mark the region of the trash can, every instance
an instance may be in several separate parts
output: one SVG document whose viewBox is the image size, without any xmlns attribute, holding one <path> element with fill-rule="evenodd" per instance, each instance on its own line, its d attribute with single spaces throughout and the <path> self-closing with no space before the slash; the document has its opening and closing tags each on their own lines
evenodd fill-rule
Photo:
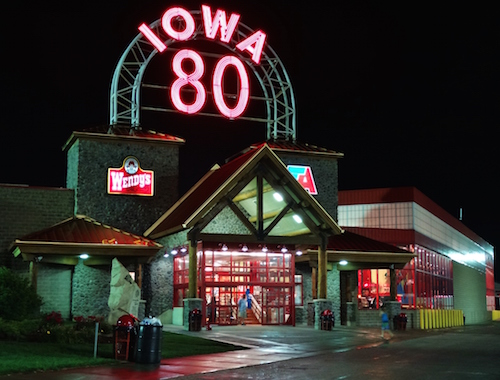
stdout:
<svg viewBox="0 0 500 380">
<path fill-rule="evenodd" d="M 321 330 L 331 330 L 334 326 L 334 314 L 331 310 L 327 309 L 322 312 L 322 313 L 320 317 L 321 321 Z"/>
<path fill-rule="evenodd" d="M 401 328 L 401 324 L 400 315 L 395 315 L 393 318 L 394 330 L 400 330 Z"/>
<path fill-rule="evenodd" d="M 114 353 L 114 358 L 118 360 L 124 360 L 133 361 L 135 356 L 135 347 L 137 339 L 137 333 L 135 324 L 136 320 L 132 316 L 128 315 L 123 315 L 118 319 L 113 331 Z"/>
<path fill-rule="evenodd" d="M 162 324 L 160 320 L 153 317 L 145 318 L 139 323 L 136 354 L 136 362 L 144 364 L 156 364 L 161 362 L 161 357 Z"/>
<path fill-rule="evenodd" d="M 400 330 L 406 330 L 407 320 L 407 315 L 404 313 L 400 313 L 399 316 L 399 324 Z"/>
<path fill-rule="evenodd" d="M 202 317 L 201 312 L 199 309 L 195 308 L 189 312 L 189 331 L 201 331 L 201 321 Z"/>
</svg>

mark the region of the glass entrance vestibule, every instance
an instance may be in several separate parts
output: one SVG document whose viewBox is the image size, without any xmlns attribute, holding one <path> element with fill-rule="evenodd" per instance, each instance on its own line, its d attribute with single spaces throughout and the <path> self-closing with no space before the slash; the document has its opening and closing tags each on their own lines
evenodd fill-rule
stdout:
<svg viewBox="0 0 500 380">
<path fill-rule="evenodd" d="M 203 321 L 208 321 L 212 324 L 226 325 L 237 324 L 237 303 L 243 294 L 247 294 L 248 307 L 247 312 L 247 318 L 254 323 L 269 325 L 295 324 L 294 299 L 294 265 L 294 258 L 295 252 L 289 252 L 285 246 L 256 244 L 252 245 L 240 244 L 220 244 L 204 242 L 198 245 L 197 260 L 197 273 L 198 297 L 204 300 L 202 304 Z M 189 277 L 189 256 L 186 249 L 178 249 L 174 259 L 174 306 L 181 307 L 188 293 Z"/>
</svg>

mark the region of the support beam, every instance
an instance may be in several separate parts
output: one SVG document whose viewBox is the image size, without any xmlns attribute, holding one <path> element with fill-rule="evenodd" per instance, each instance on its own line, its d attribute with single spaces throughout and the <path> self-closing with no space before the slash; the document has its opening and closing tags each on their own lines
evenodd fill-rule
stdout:
<svg viewBox="0 0 500 380">
<path fill-rule="evenodd" d="M 323 242 L 318 248 L 318 299 L 327 299 L 327 257 L 328 259 L 326 248 L 326 242 Z"/>
<path fill-rule="evenodd" d="M 29 266 L 30 279 L 30 283 L 34 290 L 37 291 L 38 268 L 38 264 L 37 261 L 33 260 L 35 261 L 30 261 Z"/>
<path fill-rule="evenodd" d="M 190 238 L 189 245 L 189 281 L 188 294 L 188 298 L 197 298 L 197 242 Z"/>
<path fill-rule="evenodd" d="M 390 270 L 390 300 L 392 301 L 396 301 L 397 295 L 397 283 L 396 274 L 395 270 L 394 265 L 391 265 Z"/>
</svg>

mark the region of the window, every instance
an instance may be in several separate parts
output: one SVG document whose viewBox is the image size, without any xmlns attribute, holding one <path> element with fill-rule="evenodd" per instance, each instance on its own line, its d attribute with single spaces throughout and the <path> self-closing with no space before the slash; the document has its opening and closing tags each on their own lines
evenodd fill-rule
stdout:
<svg viewBox="0 0 500 380">
<path fill-rule="evenodd" d="M 303 282 L 302 275 L 295 275 L 295 306 L 303 306 Z"/>
</svg>

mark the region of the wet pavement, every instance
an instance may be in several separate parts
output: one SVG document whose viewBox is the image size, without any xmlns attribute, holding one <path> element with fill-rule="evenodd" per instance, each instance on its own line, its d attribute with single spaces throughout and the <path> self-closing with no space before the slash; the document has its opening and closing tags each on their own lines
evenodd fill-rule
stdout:
<svg viewBox="0 0 500 380">
<path fill-rule="evenodd" d="M 388 342 L 380 337 L 380 329 L 370 328 L 351 328 L 342 326 L 334 327 L 332 331 L 323 331 L 304 326 L 291 327 L 287 326 L 257 326 L 259 325 L 212 327 L 211 331 L 190 332 L 184 331 L 182 327 L 167 325 L 163 330 L 172 332 L 195 336 L 243 346 L 248 349 L 222 353 L 170 359 L 163 359 L 159 365 L 150 365 L 118 361 L 116 366 L 93 367 L 4 376 L 0 376 L 0 380 L 10 379 L 29 380 L 98 380 L 130 379 L 157 380 L 187 376 L 191 379 L 276 378 L 311 378 L 304 374 L 322 370 L 322 374 L 317 373 L 315 378 L 331 378 L 327 363 L 337 355 L 346 354 L 358 355 L 362 351 L 374 353 L 379 349 L 408 345 L 418 347 L 419 338 L 430 338 L 442 342 L 441 335 L 465 331 L 464 329 L 418 330 L 395 331 L 392 339 Z M 362 350 L 370 348 L 375 350 Z"/>
</svg>

